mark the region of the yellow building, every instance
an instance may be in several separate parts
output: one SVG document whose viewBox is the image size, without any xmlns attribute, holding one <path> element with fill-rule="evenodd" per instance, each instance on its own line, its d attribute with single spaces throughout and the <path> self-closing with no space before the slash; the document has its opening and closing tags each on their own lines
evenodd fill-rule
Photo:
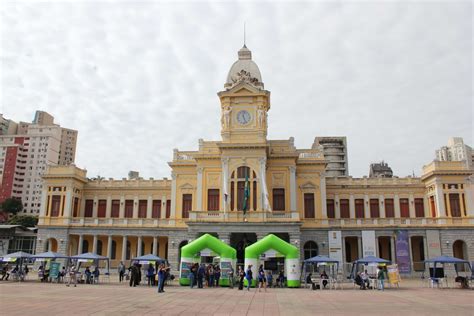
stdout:
<svg viewBox="0 0 474 316">
<path fill-rule="evenodd" d="M 301 248 L 302 259 L 317 254 L 329 255 L 346 263 L 364 255 L 375 255 L 398 262 L 402 272 L 411 273 L 422 268 L 421 262 L 425 259 L 443 254 L 474 260 L 474 208 L 472 176 L 473 170 L 461 162 L 449 161 L 435 161 L 424 167 L 422 178 L 354 178 L 347 176 L 332 177 L 326 173 L 328 162 L 324 157 L 322 146 L 316 144 L 309 149 L 296 149 L 292 138 L 284 140 L 267 140 L 268 119 L 267 114 L 271 107 L 269 91 L 265 90 L 258 66 L 253 62 L 250 50 L 244 46 L 238 53 L 238 59 L 231 67 L 223 91 L 218 92 L 221 108 L 221 141 L 200 141 L 196 151 L 174 151 L 173 161 L 168 163 L 172 170 L 171 179 L 141 179 L 125 180 L 87 179 L 86 171 L 73 166 L 50 167 L 45 176 L 40 215 L 37 251 L 56 250 L 70 255 L 90 251 L 111 257 L 113 266 L 141 254 L 153 253 L 167 258 L 175 272 L 178 267 L 180 247 L 204 233 L 212 233 L 238 250 L 238 262 L 243 262 L 244 247 L 271 232 Z"/>
</svg>

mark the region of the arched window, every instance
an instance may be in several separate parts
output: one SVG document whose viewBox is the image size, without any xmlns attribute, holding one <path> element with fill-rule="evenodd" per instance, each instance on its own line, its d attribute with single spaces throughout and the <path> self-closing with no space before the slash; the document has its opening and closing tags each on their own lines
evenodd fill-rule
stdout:
<svg viewBox="0 0 474 316">
<path fill-rule="evenodd" d="M 82 253 L 86 253 L 89 252 L 89 244 L 87 240 L 83 240 L 82 251 Z"/>
<path fill-rule="evenodd" d="M 103 245 L 103 244 L 101 240 L 98 240 L 97 243 L 97 252 L 95 252 L 99 255 L 102 255 Z"/>
<path fill-rule="evenodd" d="M 130 241 L 127 240 L 126 249 L 126 260 L 129 260 L 131 257 L 131 245 Z"/>
<path fill-rule="evenodd" d="M 112 240 L 111 258 L 112 260 L 116 259 L 116 251 L 117 245 L 115 240 Z"/>
<path fill-rule="evenodd" d="M 304 259 L 308 259 L 310 258 L 318 255 L 318 248 L 317 244 L 313 241 L 309 241 L 304 244 Z"/>
<path fill-rule="evenodd" d="M 230 200 L 231 210 L 236 210 L 241 211 L 245 208 L 247 210 L 256 210 L 257 206 L 257 178 L 256 173 L 246 166 L 242 166 L 237 168 L 237 170 L 232 172 L 231 177 L 231 181 L 230 186 L 231 190 L 230 195 Z M 248 180 L 248 184 L 247 193 L 246 192 L 246 183 Z"/>
</svg>

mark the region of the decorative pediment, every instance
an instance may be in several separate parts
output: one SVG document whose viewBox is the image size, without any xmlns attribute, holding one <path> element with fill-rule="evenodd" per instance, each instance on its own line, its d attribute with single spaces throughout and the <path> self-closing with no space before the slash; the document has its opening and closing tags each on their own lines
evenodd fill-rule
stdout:
<svg viewBox="0 0 474 316">
<path fill-rule="evenodd" d="M 193 190 L 194 188 L 194 186 L 189 183 L 186 183 L 182 185 L 179 188 L 182 190 Z"/>
<path fill-rule="evenodd" d="M 245 81 L 241 81 L 233 86 L 232 88 L 227 91 L 233 94 L 246 94 L 261 93 L 262 91 L 251 84 Z"/>
<path fill-rule="evenodd" d="M 301 190 L 311 191 L 318 190 L 319 188 L 319 186 L 310 181 L 309 181 L 299 186 Z"/>
</svg>

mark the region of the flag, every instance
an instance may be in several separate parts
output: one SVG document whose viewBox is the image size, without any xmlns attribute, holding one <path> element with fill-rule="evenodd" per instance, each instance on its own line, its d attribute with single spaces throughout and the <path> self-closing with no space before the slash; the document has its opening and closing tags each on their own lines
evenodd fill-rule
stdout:
<svg viewBox="0 0 474 316">
<path fill-rule="evenodd" d="M 246 175 L 245 182 L 244 193 L 243 210 L 243 211 L 245 215 L 249 207 L 250 189 L 250 185 L 248 177 L 248 175 Z"/>
</svg>

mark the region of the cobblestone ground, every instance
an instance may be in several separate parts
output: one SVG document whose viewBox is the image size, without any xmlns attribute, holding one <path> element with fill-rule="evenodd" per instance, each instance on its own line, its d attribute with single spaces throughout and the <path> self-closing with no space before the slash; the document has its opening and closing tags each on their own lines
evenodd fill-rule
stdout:
<svg viewBox="0 0 474 316">
<path fill-rule="evenodd" d="M 438 289 L 422 288 L 419 281 L 405 280 L 399 289 L 388 289 L 383 292 L 374 290 L 360 291 L 347 284 L 344 290 L 335 290 L 313 291 L 306 289 L 270 289 L 266 292 L 257 292 L 254 288 L 250 292 L 224 288 L 202 289 L 191 289 L 174 285 L 165 288 L 166 293 L 158 294 L 155 288 L 144 286 L 132 288 L 125 284 L 114 283 L 95 285 L 79 285 L 75 287 L 67 287 L 63 284 L 44 284 L 34 281 L 21 283 L 0 281 L 0 315 L 159 315 L 319 315 L 381 315 L 474 315 L 474 290 L 448 289 Z"/>
</svg>

